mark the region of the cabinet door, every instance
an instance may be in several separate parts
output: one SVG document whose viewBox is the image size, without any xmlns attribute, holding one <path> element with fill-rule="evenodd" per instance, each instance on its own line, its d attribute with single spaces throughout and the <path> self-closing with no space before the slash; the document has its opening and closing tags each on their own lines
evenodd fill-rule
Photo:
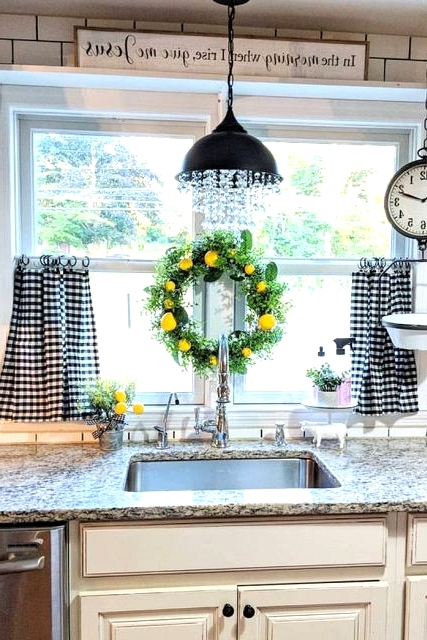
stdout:
<svg viewBox="0 0 427 640">
<path fill-rule="evenodd" d="M 239 640 L 287 640 L 291 639 L 308 640 L 386 640 L 387 583 L 382 582 L 341 583 L 289 585 L 281 585 L 265 587 L 239 587 Z"/>
<path fill-rule="evenodd" d="M 427 636 L 427 577 L 423 576 L 407 577 L 406 588 L 406 614 L 405 618 L 406 622 L 405 636 L 405 640 L 424 640 Z"/>
<path fill-rule="evenodd" d="M 80 640 L 229 640 L 237 637 L 236 608 L 237 592 L 234 586 L 211 589 L 202 587 L 193 589 L 166 589 L 111 592 L 89 592 L 80 594 Z"/>
</svg>

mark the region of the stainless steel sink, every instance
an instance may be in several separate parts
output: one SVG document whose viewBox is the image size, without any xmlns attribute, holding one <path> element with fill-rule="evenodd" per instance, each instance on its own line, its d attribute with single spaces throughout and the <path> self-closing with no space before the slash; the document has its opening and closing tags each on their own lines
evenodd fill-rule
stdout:
<svg viewBox="0 0 427 640">
<path fill-rule="evenodd" d="M 171 491 L 247 490 L 256 489 L 310 488 L 315 489 L 339 487 L 340 483 L 314 460 L 310 458 L 248 458 L 242 459 L 218 458 L 218 459 L 135 461 L 130 463 L 125 486 L 125 490 L 134 492 Z"/>
</svg>

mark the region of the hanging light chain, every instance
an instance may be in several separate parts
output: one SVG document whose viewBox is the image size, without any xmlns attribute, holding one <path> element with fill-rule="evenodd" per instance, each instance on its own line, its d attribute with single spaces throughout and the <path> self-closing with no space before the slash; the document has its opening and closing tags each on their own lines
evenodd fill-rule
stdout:
<svg viewBox="0 0 427 640">
<path fill-rule="evenodd" d="M 227 103 L 229 108 L 232 108 L 233 102 L 233 93 L 234 77 L 233 73 L 234 59 L 234 26 L 233 26 L 235 15 L 235 9 L 234 4 L 229 4 L 228 7 L 228 62 L 229 68 L 227 80 L 228 88 L 228 98 Z"/>
</svg>

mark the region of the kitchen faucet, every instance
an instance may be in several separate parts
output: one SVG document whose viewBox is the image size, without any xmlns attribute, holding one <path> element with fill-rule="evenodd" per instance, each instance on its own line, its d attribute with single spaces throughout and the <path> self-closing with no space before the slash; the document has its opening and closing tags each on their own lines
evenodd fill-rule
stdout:
<svg viewBox="0 0 427 640">
<path fill-rule="evenodd" d="M 169 394 L 168 402 L 167 403 L 162 426 L 156 425 L 154 428 L 158 433 L 157 447 L 162 449 L 167 448 L 168 444 L 167 423 L 171 405 L 172 399 L 174 398 L 175 405 L 179 405 L 179 400 L 177 394 L 174 392 Z"/>
<path fill-rule="evenodd" d="M 218 379 L 216 409 L 216 415 L 215 420 L 210 420 L 200 421 L 200 407 L 195 408 L 195 429 L 198 434 L 201 431 L 212 433 L 212 446 L 219 448 L 226 448 L 229 438 L 228 421 L 226 413 L 226 405 L 230 400 L 229 373 L 229 353 L 227 337 L 222 333 L 219 339 L 218 360 Z"/>
</svg>

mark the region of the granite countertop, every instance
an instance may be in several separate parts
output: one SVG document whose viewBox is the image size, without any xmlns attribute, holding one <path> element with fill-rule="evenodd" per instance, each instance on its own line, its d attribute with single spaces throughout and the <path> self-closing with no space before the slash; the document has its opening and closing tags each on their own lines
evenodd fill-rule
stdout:
<svg viewBox="0 0 427 640">
<path fill-rule="evenodd" d="M 129 443 L 117 452 L 102 452 L 97 444 L 77 445 L 0 445 L 0 523 L 44 522 L 73 520 L 119 520 L 244 517 L 320 514 L 347 514 L 407 511 L 427 512 L 427 442 L 425 438 L 401 439 L 373 439 L 349 439 L 343 451 L 334 441 L 327 441 L 318 449 L 307 441 L 293 441 L 281 449 L 270 443 L 235 441 L 225 450 L 213 449 L 206 443 L 171 445 L 167 450 L 158 450 L 153 445 Z M 306 454 L 314 457 L 340 481 L 341 487 L 329 489 L 282 489 L 235 491 L 190 491 L 133 493 L 123 490 L 128 464 L 131 459 L 177 459 L 199 457 L 261 457 L 302 456 Z"/>
</svg>

